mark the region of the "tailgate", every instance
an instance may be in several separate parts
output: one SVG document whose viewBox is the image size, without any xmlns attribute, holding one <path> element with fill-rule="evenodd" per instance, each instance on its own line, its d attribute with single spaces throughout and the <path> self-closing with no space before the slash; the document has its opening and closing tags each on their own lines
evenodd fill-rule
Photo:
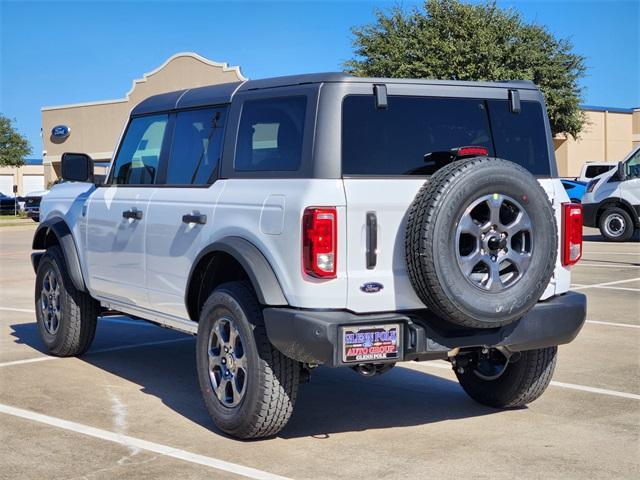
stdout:
<svg viewBox="0 0 640 480">
<path fill-rule="evenodd" d="M 347 309 L 356 312 L 372 312 L 416 309 L 425 308 L 414 291 L 409 279 L 406 267 L 404 242 L 408 210 L 425 179 L 407 176 L 395 179 L 345 178 L 344 183 L 347 207 L 347 251 L 345 257 L 348 279 Z M 560 181 L 555 179 L 545 179 L 540 182 L 553 204 L 557 225 L 561 225 L 561 203 L 569 200 Z M 570 280 L 570 271 L 562 266 L 558 257 L 554 274 L 541 299 L 568 291 Z"/>
</svg>

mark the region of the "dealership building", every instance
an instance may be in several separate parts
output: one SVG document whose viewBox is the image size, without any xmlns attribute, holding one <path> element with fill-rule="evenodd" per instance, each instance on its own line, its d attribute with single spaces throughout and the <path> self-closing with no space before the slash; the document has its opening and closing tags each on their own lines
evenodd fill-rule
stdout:
<svg viewBox="0 0 640 480">
<path fill-rule="evenodd" d="M 143 99 L 159 93 L 220 83 L 235 82 L 245 79 L 241 73 L 239 67 L 232 67 L 206 59 L 194 53 L 180 53 L 171 57 L 159 67 L 134 81 L 131 90 L 121 99 L 46 107 L 42 108 L 43 165 L 44 185 L 48 186 L 60 176 L 60 159 L 63 152 L 81 152 L 89 154 L 98 164 L 107 165 L 113 155 L 113 150 L 131 109 Z M 623 109 L 599 107 L 584 107 L 588 124 L 578 140 L 565 135 L 554 138 L 558 168 L 561 176 L 571 177 L 577 175 L 585 161 L 619 161 L 636 145 L 640 144 L 640 109 Z"/>
</svg>

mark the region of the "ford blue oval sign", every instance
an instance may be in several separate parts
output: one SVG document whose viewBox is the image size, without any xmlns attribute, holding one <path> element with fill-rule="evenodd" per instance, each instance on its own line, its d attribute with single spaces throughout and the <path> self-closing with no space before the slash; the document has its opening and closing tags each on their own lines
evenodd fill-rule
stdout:
<svg viewBox="0 0 640 480">
<path fill-rule="evenodd" d="M 359 288 L 365 293 L 376 293 L 383 289 L 384 288 L 382 284 L 375 282 L 369 282 L 364 284 Z"/>
<path fill-rule="evenodd" d="M 58 125 L 54 127 L 53 126 L 51 133 L 52 136 L 56 138 L 67 138 L 70 134 L 70 129 L 68 126 L 64 125 Z"/>
</svg>

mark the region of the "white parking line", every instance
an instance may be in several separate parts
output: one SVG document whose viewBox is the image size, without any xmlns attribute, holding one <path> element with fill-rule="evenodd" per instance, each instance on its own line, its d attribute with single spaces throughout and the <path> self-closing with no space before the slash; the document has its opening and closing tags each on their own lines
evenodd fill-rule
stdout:
<svg viewBox="0 0 640 480">
<path fill-rule="evenodd" d="M 573 290 L 581 290 L 589 288 L 598 288 L 606 286 L 615 285 L 632 282 L 640 280 L 640 277 L 636 277 L 636 278 L 607 282 L 596 284 L 585 285 L 574 288 Z"/>
<path fill-rule="evenodd" d="M 571 284 L 571 287 L 581 287 L 594 288 L 601 289 L 618 290 L 623 291 L 640 292 L 640 289 L 636 288 L 621 287 L 609 286 L 603 286 L 591 287 L 590 285 L 586 284 Z M 576 288 L 573 289 L 576 290 Z"/>
<path fill-rule="evenodd" d="M 155 341 L 124 345 L 88 351 L 86 355 L 116 351 L 134 348 L 166 344 L 190 340 L 193 340 L 194 337 L 184 337 L 182 338 L 177 338 L 165 340 Z M 28 359 L 11 361 L 3 363 L 0 363 L 0 368 L 10 366 L 53 360 L 60 360 L 67 357 L 42 356 Z"/>
<path fill-rule="evenodd" d="M 615 255 L 631 255 L 638 256 L 640 259 L 640 252 L 615 252 L 595 251 L 590 251 L 583 253 L 586 255 L 594 254 Z"/>
<path fill-rule="evenodd" d="M 631 393 L 594 387 L 580 385 L 555 381 L 551 381 L 550 384 L 555 387 L 576 390 L 585 392 L 631 399 L 636 400 L 640 400 L 640 395 Z M 451 365 L 443 361 L 430 362 L 421 363 L 418 365 L 433 368 L 452 370 Z"/>
<path fill-rule="evenodd" d="M 222 471 L 258 480 L 289 480 L 285 477 L 215 458 L 197 454 L 165 445 L 94 427 L 6 405 L 0 403 L 0 413 L 6 414 L 89 436 L 129 447 L 133 447 L 192 463 L 209 467 Z"/>
<path fill-rule="evenodd" d="M 622 264 L 611 262 L 598 263 L 596 264 L 583 263 L 579 263 L 574 266 L 577 267 L 587 267 L 594 268 L 592 267 L 609 268 L 640 268 L 640 265 L 632 265 Z"/>
<path fill-rule="evenodd" d="M 551 385 L 562 388 L 577 390 L 592 393 L 613 396 L 637 400 L 640 400 L 640 395 L 612 390 L 567 383 L 554 381 L 551 381 Z"/>
<path fill-rule="evenodd" d="M 586 323 L 602 325 L 621 327 L 634 328 L 640 328 L 640 325 L 629 324 L 623 323 L 619 323 L 603 321 L 587 320 Z"/>
</svg>

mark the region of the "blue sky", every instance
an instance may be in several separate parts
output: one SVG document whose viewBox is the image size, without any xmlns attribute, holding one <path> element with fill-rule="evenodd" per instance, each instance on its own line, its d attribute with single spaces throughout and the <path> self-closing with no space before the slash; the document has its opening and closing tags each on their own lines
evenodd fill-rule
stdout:
<svg viewBox="0 0 640 480">
<path fill-rule="evenodd" d="M 132 80 L 157 67 L 170 56 L 181 51 L 193 51 L 213 60 L 240 66 L 244 75 L 251 78 L 318 71 L 336 71 L 352 54 L 350 27 L 373 21 L 373 10 L 399 4 L 407 8 L 423 3 L 418 1 L 272 1 L 178 2 L 159 1 L 41 2 L 0 0 L 0 112 L 16 120 L 18 129 L 27 136 L 33 147 L 33 157 L 41 157 L 40 124 L 42 106 L 121 98 L 130 89 Z M 500 6 L 512 6 L 521 12 L 526 20 L 547 26 L 553 33 L 572 40 L 576 52 L 587 57 L 588 73 L 584 82 L 584 104 L 617 107 L 640 107 L 640 2 L 612 0 L 588 1 L 513 0 L 498 2 Z"/>
</svg>

